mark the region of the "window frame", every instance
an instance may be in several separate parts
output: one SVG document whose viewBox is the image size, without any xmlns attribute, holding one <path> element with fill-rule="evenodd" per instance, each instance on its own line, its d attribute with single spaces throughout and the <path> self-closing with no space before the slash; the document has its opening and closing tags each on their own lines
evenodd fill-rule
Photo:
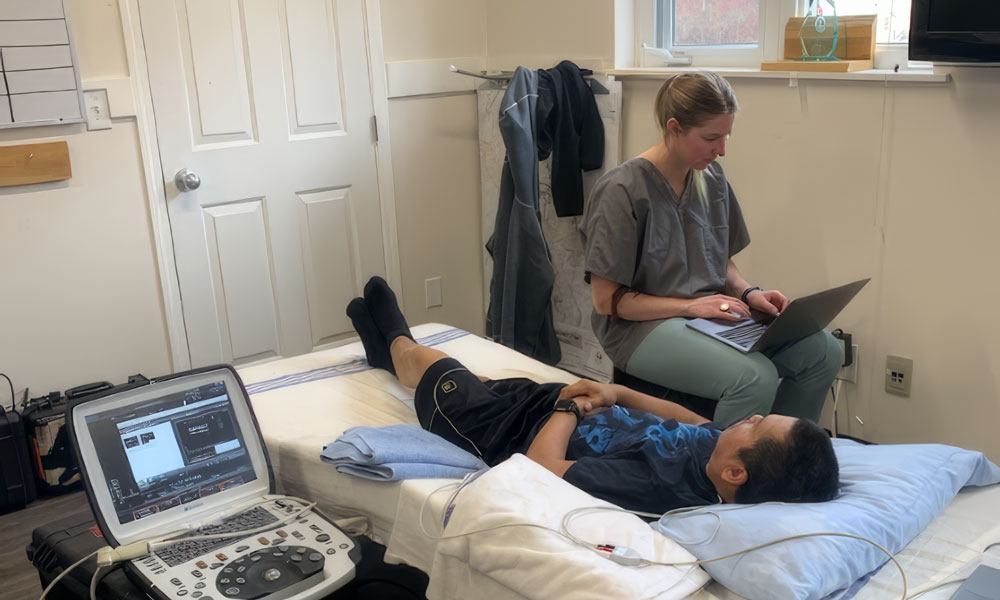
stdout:
<svg viewBox="0 0 1000 600">
<path fill-rule="evenodd" d="M 722 67 L 745 68 L 759 68 L 762 61 L 781 60 L 784 52 L 784 28 L 789 18 L 804 14 L 810 0 L 759 0 L 760 6 L 759 44 L 755 47 L 751 45 L 728 47 L 675 47 L 668 45 L 664 48 L 657 45 L 657 27 L 661 24 L 658 20 L 656 6 L 660 2 L 669 2 L 673 0 L 636 0 L 636 66 L 644 68 L 665 66 L 661 53 L 651 49 L 665 50 L 677 57 L 691 57 L 693 68 L 718 68 Z M 876 43 L 875 69 L 891 69 L 897 65 L 902 69 L 908 65 L 908 44 L 890 43 Z M 670 14 L 665 14 L 660 20 L 666 31 L 670 31 Z"/>
</svg>

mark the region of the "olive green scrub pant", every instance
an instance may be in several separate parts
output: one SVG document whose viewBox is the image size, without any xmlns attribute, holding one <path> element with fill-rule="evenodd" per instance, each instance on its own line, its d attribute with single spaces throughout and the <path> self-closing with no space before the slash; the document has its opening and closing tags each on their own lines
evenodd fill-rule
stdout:
<svg viewBox="0 0 1000 600">
<path fill-rule="evenodd" d="M 821 331 L 800 340 L 763 351 L 746 354 L 686 326 L 686 318 L 672 318 L 664 321 L 643 340 L 630 358 L 625 370 L 628 374 L 668 388 L 718 401 L 713 420 L 720 425 L 726 426 L 755 414 L 765 415 L 773 413 L 818 421 L 828 391 L 842 363 L 842 351 L 838 342 L 827 331 Z"/>
</svg>

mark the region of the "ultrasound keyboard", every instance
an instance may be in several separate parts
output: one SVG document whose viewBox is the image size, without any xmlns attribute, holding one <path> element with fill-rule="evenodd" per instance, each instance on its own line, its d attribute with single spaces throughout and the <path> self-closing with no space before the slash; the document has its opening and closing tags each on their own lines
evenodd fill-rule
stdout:
<svg viewBox="0 0 1000 600">
<path fill-rule="evenodd" d="M 133 560 L 130 566 L 165 598 L 184 600 L 213 600 L 228 599 L 251 600 L 304 600 L 324 597 L 354 578 L 356 564 L 360 559 L 360 550 L 354 541 L 336 526 L 311 511 L 283 525 L 249 535 L 236 535 L 222 539 L 183 541 L 159 550 L 147 557 Z M 184 533 L 185 537 L 251 530 L 277 523 L 301 511 L 301 507 L 291 501 L 275 500 L 195 531 Z"/>
<path fill-rule="evenodd" d="M 219 523 L 203 527 L 193 532 L 187 533 L 185 537 L 192 536 L 211 535 L 251 530 L 259 528 L 277 522 L 279 519 L 262 507 L 258 506 L 243 513 L 227 518 Z M 234 537 L 211 540 L 197 540 L 183 541 L 160 550 L 156 551 L 156 556 L 162 560 L 166 565 L 172 567 L 209 553 L 217 548 L 230 544 L 246 536 L 239 535 Z"/>
</svg>

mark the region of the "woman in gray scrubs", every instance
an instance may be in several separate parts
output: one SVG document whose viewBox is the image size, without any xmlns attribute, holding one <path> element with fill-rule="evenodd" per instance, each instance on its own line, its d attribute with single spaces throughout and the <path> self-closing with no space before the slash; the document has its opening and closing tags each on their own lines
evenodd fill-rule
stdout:
<svg viewBox="0 0 1000 600">
<path fill-rule="evenodd" d="M 585 237 L 585 269 L 589 272 L 594 308 L 592 327 L 615 366 L 634 376 L 678 391 L 718 400 L 713 420 L 724 426 L 755 414 L 778 413 L 817 421 L 830 386 L 842 361 L 837 340 L 825 331 L 762 353 L 744 354 L 685 326 L 686 319 L 696 317 L 740 320 L 752 308 L 772 315 L 784 310 L 789 301 L 778 290 L 764 290 L 747 282 L 731 258 L 751 241 L 736 198 L 716 158 L 723 155 L 738 107 L 732 88 L 722 77 L 711 73 L 688 73 L 671 77 L 660 89 L 655 100 L 655 116 L 662 133 L 662 142 L 605 174 L 592 191 L 580 227 Z"/>
</svg>

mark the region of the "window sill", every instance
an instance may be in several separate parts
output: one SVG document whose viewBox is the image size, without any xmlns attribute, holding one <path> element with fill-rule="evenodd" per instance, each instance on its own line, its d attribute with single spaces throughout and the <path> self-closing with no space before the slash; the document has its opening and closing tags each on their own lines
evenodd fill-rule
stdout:
<svg viewBox="0 0 1000 600">
<path fill-rule="evenodd" d="M 840 73 L 801 71 L 763 71 L 758 68 L 720 68 L 707 69 L 727 78 L 750 78 L 804 80 L 808 79 L 819 80 L 867 81 L 880 82 L 921 83 L 948 83 L 951 79 L 950 73 L 935 73 L 928 69 L 912 69 L 896 71 L 889 69 L 878 69 Z M 646 67 L 644 68 L 619 68 L 610 70 L 606 73 L 617 78 L 660 79 L 673 74 L 706 70 L 693 67 Z"/>
</svg>

